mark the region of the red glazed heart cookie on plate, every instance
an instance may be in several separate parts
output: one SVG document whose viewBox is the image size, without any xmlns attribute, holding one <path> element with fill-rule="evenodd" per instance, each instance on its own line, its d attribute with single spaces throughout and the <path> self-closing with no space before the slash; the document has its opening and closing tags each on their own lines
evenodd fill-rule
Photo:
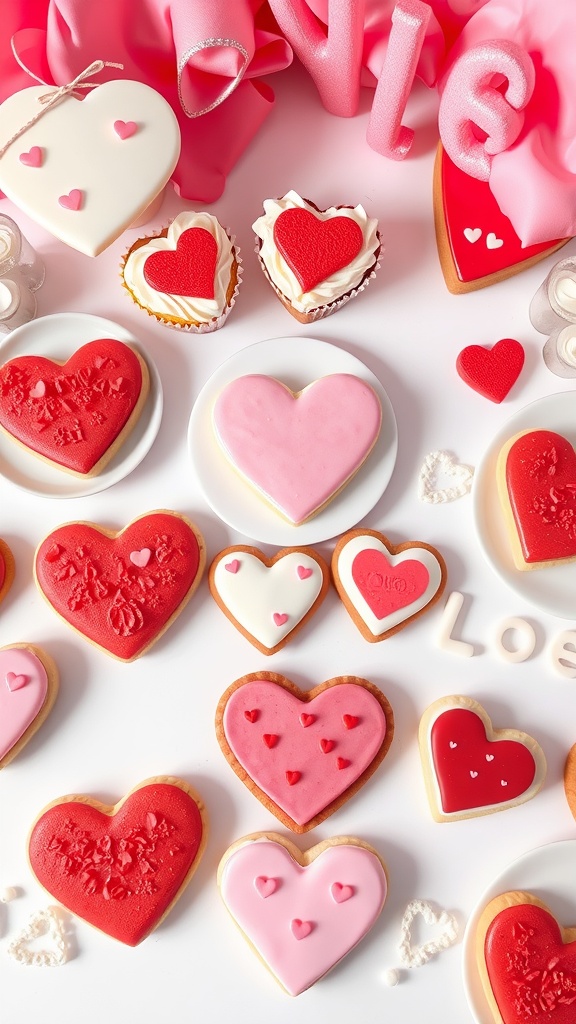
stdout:
<svg viewBox="0 0 576 1024">
<path fill-rule="evenodd" d="M 113 807 L 84 795 L 65 796 L 48 805 L 34 822 L 28 841 L 28 853 L 31 867 L 41 885 L 66 908 L 105 933 L 130 946 L 138 945 L 164 919 L 191 879 L 199 863 L 207 841 L 207 817 L 202 801 L 187 783 L 178 778 L 159 776 L 144 781 Z"/>
<path fill-rule="evenodd" d="M 83 477 L 94 476 L 101 472 L 128 436 L 141 414 L 149 389 L 149 372 L 144 360 L 135 349 L 120 341 L 108 338 L 92 341 L 82 346 L 64 363 L 34 355 L 19 356 L 0 366 L 0 427 L 9 437 L 54 466 Z"/>
<path fill-rule="evenodd" d="M 38 547 L 35 558 L 35 579 L 42 595 L 58 614 L 80 634 L 107 653 L 122 661 L 133 661 L 152 646 L 182 610 L 200 582 L 205 562 L 205 547 L 199 531 L 187 518 L 172 511 L 162 510 L 144 514 L 120 531 L 114 532 L 92 523 L 74 522 L 62 525 L 48 535 Z"/>
<path fill-rule="evenodd" d="M 267 672 L 249 674 L 235 681 L 221 697 L 216 714 L 216 732 L 222 751 L 236 774 L 259 800 L 287 827 L 298 833 L 305 833 L 333 813 L 367 781 L 385 757 L 392 741 L 394 728 L 392 709 L 382 692 L 367 680 L 352 676 L 335 677 L 305 693 L 284 676 Z"/>
</svg>

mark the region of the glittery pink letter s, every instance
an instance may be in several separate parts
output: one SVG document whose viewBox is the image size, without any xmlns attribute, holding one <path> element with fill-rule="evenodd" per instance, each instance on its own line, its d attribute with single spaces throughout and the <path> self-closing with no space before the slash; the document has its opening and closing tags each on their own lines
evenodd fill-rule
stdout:
<svg viewBox="0 0 576 1024">
<path fill-rule="evenodd" d="M 392 25 L 385 58 L 375 94 L 367 131 L 367 143 L 381 155 L 402 160 L 410 150 L 414 134 L 413 130 L 400 124 L 412 85 L 431 13 L 431 6 L 418 0 L 399 0 L 392 14 Z"/>
<path fill-rule="evenodd" d="M 454 64 L 447 79 L 439 108 L 439 130 L 444 148 L 454 163 L 467 174 L 484 181 L 490 178 L 491 156 L 509 149 L 520 133 L 524 118 L 521 112 L 528 102 L 534 89 L 535 77 L 534 65 L 528 53 L 514 42 L 502 39 L 486 41 L 462 54 Z M 494 76 L 502 76 L 508 81 L 503 93 L 491 83 Z M 474 133 L 474 124 L 488 137 L 481 143 Z"/>
<path fill-rule="evenodd" d="M 360 83 L 360 68 L 362 55 L 365 0 L 328 0 L 328 29 L 325 35 L 316 18 L 304 0 L 270 0 L 270 6 L 281 30 L 315 82 L 323 104 L 330 113 L 341 116 L 351 117 L 357 112 Z"/>
</svg>

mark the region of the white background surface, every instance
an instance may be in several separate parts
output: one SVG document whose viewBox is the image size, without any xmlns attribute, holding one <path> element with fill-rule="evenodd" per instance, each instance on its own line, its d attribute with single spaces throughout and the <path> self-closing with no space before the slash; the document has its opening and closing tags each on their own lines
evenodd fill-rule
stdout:
<svg viewBox="0 0 576 1024">
<path fill-rule="evenodd" d="M 576 387 L 550 374 L 541 357 L 543 338 L 530 327 L 527 306 L 555 257 L 498 286 L 459 297 L 447 292 L 436 256 L 431 197 L 432 168 L 436 136 L 434 95 L 417 89 L 405 120 L 417 129 L 413 154 L 401 165 L 378 156 L 364 142 L 371 92 L 356 119 L 340 120 L 323 111 L 311 81 L 294 69 L 273 78 L 278 102 L 267 123 L 230 177 L 224 196 L 211 209 L 236 234 L 244 260 L 244 279 L 235 309 L 222 331 L 194 337 L 161 327 L 132 305 L 119 283 L 119 260 L 129 244 L 147 231 L 131 229 L 95 261 L 68 249 L 16 212 L 19 223 L 46 258 L 46 282 L 38 294 L 39 312 L 86 311 L 117 321 L 137 336 L 158 367 L 165 395 L 163 422 L 150 453 L 132 474 L 107 491 L 78 499 L 39 499 L 0 479 L 0 531 L 17 557 L 17 580 L 0 610 L 0 643 L 29 641 L 43 646 L 58 662 L 62 685 L 54 711 L 22 754 L 0 774 L 0 886 L 18 886 L 20 898 L 0 909 L 2 1016 L 5 1021 L 57 1020 L 60 1024 L 186 1020 L 349 1024 L 350 1019 L 399 1024 L 464 1024 L 472 1019 L 461 977 L 462 943 L 417 970 L 402 971 L 398 987 L 385 987 L 384 972 L 399 964 L 400 923 L 407 901 L 419 896 L 456 913 L 462 929 L 482 891 L 518 856 L 535 847 L 576 834 L 562 788 L 563 759 L 576 737 L 576 684 L 553 673 L 549 645 L 571 622 L 553 618 L 511 591 L 484 560 L 474 529 L 471 497 L 433 508 L 417 500 L 417 476 L 424 457 L 433 449 L 451 449 L 461 461 L 476 465 L 506 418 L 537 398 Z M 365 643 L 333 591 L 304 632 L 275 657 L 263 658 L 225 619 L 203 583 L 181 616 L 151 652 L 131 665 L 120 664 L 81 640 L 46 606 L 32 583 L 33 550 L 48 530 L 75 517 L 118 528 L 147 510 L 165 506 L 190 515 L 205 534 L 209 558 L 230 543 L 248 541 L 218 521 L 203 498 L 190 464 L 185 435 L 193 401 L 210 375 L 225 359 L 256 341 L 289 335 L 317 337 L 347 349 L 375 372 L 391 399 L 400 428 L 398 458 L 390 485 L 363 525 L 385 532 L 394 543 L 416 539 L 438 546 L 448 565 L 447 593 L 456 588 L 467 596 L 457 635 L 475 644 L 477 656 L 468 661 L 440 651 L 434 641 L 443 603 L 383 644 Z M 394 709 L 397 731 L 388 757 L 363 790 L 317 829 L 295 840 L 302 850 L 332 835 L 351 833 L 376 846 L 389 868 L 389 899 L 373 932 L 334 971 L 295 1001 L 285 994 L 244 942 L 220 901 L 215 881 L 217 865 L 228 844 L 249 832 L 282 829 L 234 775 L 219 750 L 212 725 L 217 700 L 234 678 L 264 668 L 283 673 L 305 689 L 340 673 L 365 676 L 383 689 Z M 6 947 L 33 913 L 52 902 L 31 876 L 25 853 L 28 827 L 45 804 L 66 793 L 85 792 L 112 804 L 137 783 L 156 774 L 177 774 L 190 781 L 204 798 L 212 824 L 208 847 L 193 881 L 163 925 L 137 949 L 128 948 L 70 917 L 73 959 L 60 970 L 25 968 L 5 957 Z M 380 272 L 368 289 L 339 312 L 309 328 L 299 325 L 281 305 L 256 264 L 251 227 L 266 197 L 280 196 L 292 187 L 321 207 L 361 202 L 379 220 L 385 248 Z M 497 727 L 511 726 L 535 735 L 547 754 L 548 776 L 541 794 L 521 807 L 466 821 L 435 824 L 427 806 L 416 738 L 420 715 L 434 699 L 453 692 L 471 695 L 483 704 Z M 469 389 L 456 375 L 456 355 L 468 343 L 491 344 L 503 337 L 514 336 L 526 346 L 526 367 L 509 397 L 498 407 Z M 512 615 L 526 616 L 537 632 L 537 651 L 525 664 L 508 665 L 497 656 L 491 639 L 499 622 Z M 185 205 L 171 193 L 150 229 L 157 230 Z M 2 200 L 0 208 L 14 216 L 12 204 Z M 333 544 L 317 548 L 329 558 Z M 416 939 L 430 936 L 417 926 Z"/>
</svg>

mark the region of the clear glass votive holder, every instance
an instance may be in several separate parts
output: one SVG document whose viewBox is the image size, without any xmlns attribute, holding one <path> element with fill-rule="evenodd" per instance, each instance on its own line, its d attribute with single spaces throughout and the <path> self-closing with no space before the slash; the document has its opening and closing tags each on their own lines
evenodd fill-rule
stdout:
<svg viewBox="0 0 576 1024">
<path fill-rule="evenodd" d="M 28 286 L 25 280 L 20 281 L 5 277 L 0 279 L 0 333 L 6 334 L 30 321 L 35 317 L 37 309 L 36 295 Z"/>
<path fill-rule="evenodd" d="M 42 285 L 45 275 L 45 269 L 44 262 L 23 234 L 14 220 L 6 214 L 0 214 L 0 280 L 7 275 L 12 275 L 16 267 L 26 280 L 29 289 L 35 291 Z"/>
</svg>

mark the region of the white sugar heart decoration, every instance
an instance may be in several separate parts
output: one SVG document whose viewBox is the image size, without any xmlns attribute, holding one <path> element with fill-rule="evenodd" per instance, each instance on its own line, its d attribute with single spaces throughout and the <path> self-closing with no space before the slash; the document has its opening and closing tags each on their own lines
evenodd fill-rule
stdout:
<svg viewBox="0 0 576 1024">
<path fill-rule="evenodd" d="M 432 504 L 446 503 L 457 499 L 469 493 L 472 486 L 474 471 L 473 467 L 458 463 L 450 452 L 437 450 L 427 454 L 420 471 L 418 481 L 418 496 L 421 501 Z M 443 488 L 438 487 L 438 478 L 442 473 L 453 485 Z"/>
<path fill-rule="evenodd" d="M 410 968 L 424 965 L 433 956 L 454 944 L 458 937 L 458 925 L 454 916 L 448 912 L 443 910 L 439 912 L 427 901 L 415 899 L 408 904 L 404 913 L 401 926 L 402 938 L 398 948 L 403 965 Z M 427 925 L 437 927 L 442 930 L 434 939 L 417 946 L 411 946 L 411 927 L 414 920 L 420 914 Z"/>
<path fill-rule="evenodd" d="M 465 228 L 463 233 L 468 242 L 472 243 L 472 244 L 479 240 L 482 234 L 482 228 Z"/>
<path fill-rule="evenodd" d="M 33 915 L 18 937 L 8 946 L 7 952 L 12 958 L 25 965 L 32 966 L 45 966 L 49 967 L 60 966 L 66 963 L 68 959 L 68 945 L 66 939 L 66 929 L 63 917 L 59 909 L 55 907 L 50 907 Z M 45 938 L 49 941 L 50 947 L 37 950 L 31 949 L 31 943 L 40 938 Z"/>
<path fill-rule="evenodd" d="M 93 89 L 81 100 L 70 94 L 49 108 L 0 157 L 0 189 L 29 216 L 65 243 L 88 255 L 95 256 L 108 246 L 139 217 L 161 191 L 172 174 L 180 153 L 180 133 L 177 120 L 170 106 L 158 92 L 139 82 L 118 80 L 104 83 Z M 0 149 L 44 108 L 38 97 L 46 95 L 47 86 L 39 86 L 19 91 L 8 98 L 0 107 Z M 34 173 L 23 170 L 23 155 L 36 157 L 39 148 L 47 158 L 32 164 Z M 121 137 L 114 123 L 128 127 L 129 134 Z M 132 123 L 138 127 L 130 134 Z"/>
<path fill-rule="evenodd" d="M 503 239 L 497 237 L 494 232 L 490 232 L 487 236 L 486 241 L 486 245 L 488 249 L 496 249 L 502 247 L 503 243 Z"/>
</svg>

